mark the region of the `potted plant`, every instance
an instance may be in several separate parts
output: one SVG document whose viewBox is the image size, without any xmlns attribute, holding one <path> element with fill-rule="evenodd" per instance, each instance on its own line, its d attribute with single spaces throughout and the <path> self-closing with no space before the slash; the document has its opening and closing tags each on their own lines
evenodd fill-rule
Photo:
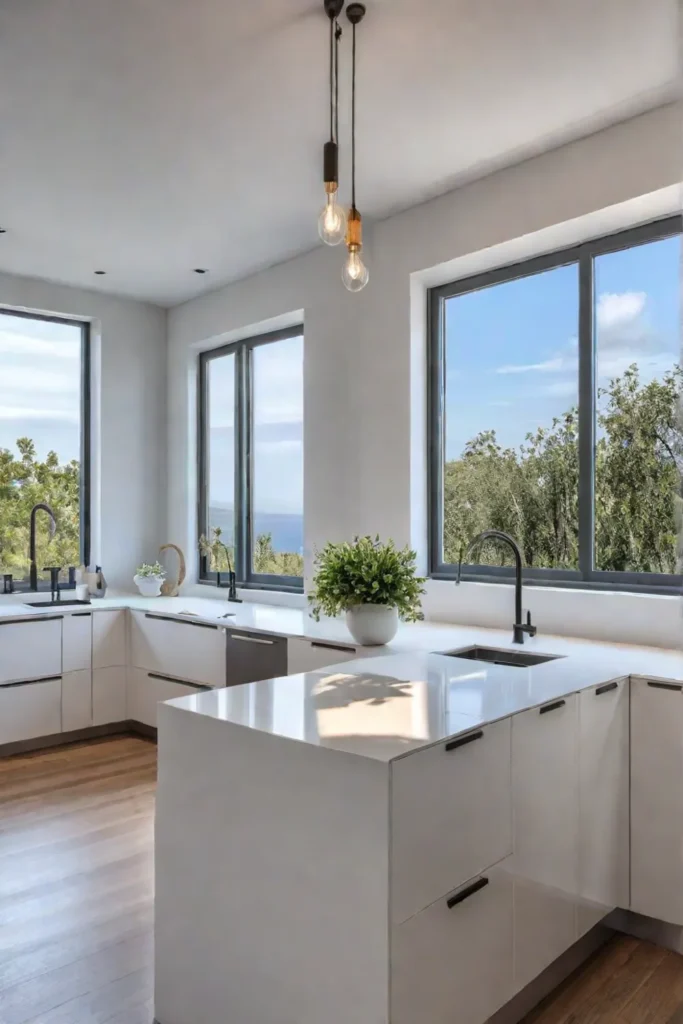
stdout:
<svg viewBox="0 0 683 1024">
<path fill-rule="evenodd" d="M 321 613 L 333 617 L 345 611 L 347 625 L 355 641 L 365 646 L 387 644 L 396 633 L 399 619 L 412 622 L 422 619 L 421 600 L 425 579 L 416 576 L 416 553 L 408 548 L 397 549 L 393 541 L 382 543 L 378 537 L 358 537 L 351 543 L 329 543 L 316 555 L 313 589 L 309 596 L 312 617 L 319 622 Z"/>
<path fill-rule="evenodd" d="M 152 564 L 143 563 L 137 568 L 134 580 L 142 596 L 149 597 L 155 597 L 160 595 L 162 585 L 165 579 L 166 571 L 158 561 Z"/>
</svg>

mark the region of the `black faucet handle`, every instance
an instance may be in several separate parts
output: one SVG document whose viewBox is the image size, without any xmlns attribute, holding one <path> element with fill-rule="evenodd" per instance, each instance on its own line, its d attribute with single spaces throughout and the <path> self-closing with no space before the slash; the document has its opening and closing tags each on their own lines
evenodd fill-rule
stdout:
<svg viewBox="0 0 683 1024">
<path fill-rule="evenodd" d="M 10 573 L 4 573 L 3 576 L 3 594 L 10 594 L 14 593 L 13 579 L 13 575 Z"/>
</svg>

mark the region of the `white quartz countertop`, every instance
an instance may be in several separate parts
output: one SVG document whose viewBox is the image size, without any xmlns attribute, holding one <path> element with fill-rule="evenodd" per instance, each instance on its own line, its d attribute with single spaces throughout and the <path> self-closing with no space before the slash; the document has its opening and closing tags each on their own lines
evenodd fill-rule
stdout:
<svg viewBox="0 0 683 1024">
<path fill-rule="evenodd" d="M 194 695 L 171 702 L 176 708 L 289 739 L 387 761 L 514 714 L 603 683 L 628 676 L 643 676 L 653 679 L 683 681 L 683 653 L 543 635 L 528 640 L 523 648 L 513 645 L 508 631 L 432 623 L 402 626 L 394 642 L 365 656 L 316 671 Z M 509 667 L 455 658 L 437 653 L 476 645 L 560 655 L 556 660 L 528 668 Z M 288 610 L 288 616 L 306 616 L 303 612 Z M 303 622 L 302 633 L 288 635 L 309 635 Z"/>
</svg>

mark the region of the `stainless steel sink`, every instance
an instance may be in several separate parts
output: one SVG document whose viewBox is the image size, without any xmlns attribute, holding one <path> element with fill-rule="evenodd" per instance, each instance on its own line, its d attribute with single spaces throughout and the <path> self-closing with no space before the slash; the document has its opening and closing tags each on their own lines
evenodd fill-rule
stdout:
<svg viewBox="0 0 683 1024">
<path fill-rule="evenodd" d="M 518 667 L 528 667 L 542 664 L 560 658 L 561 656 L 493 648 L 476 645 L 459 650 L 439 652 L 447 656 L 482 662 L 491 664 Z"/>
<path fill-rule="evenodd" d="M 89 606 L 92 602 L 88 601 L 83 601 L 74 599 L 68 600 L 49 600 L 23 602 L 26 606 L 35 607 L 57 607 L 81 605 Z"/>
</svg>

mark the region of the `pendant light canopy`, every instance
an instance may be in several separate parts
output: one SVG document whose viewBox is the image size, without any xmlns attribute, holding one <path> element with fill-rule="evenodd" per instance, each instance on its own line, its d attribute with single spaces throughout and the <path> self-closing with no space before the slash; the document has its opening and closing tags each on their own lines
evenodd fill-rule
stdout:
<svg viewBox="0 0 683 1024">
<path fill-rule="evenodd" d="M 338 20 L 344 5 L 344 0 L 324 0 L 324 9 L 329 21 L 329 119 L 329 140 L 324 144 L 323 165 L 323 172 L 326 202 L 318 221 L 319 235 L 326 244 L 334 246 L 343 241 L 346 229 L 346 215 L 344 209 L 337 203 L 338 183 L 338 54 L 341 31 Z"/>
<path fill-rule="evenodd" d="M 356 205 L 355 174 L 356 168 L 355 154 L 356 146 L 355 134 L 356 130 L 356 28 L 365 15 L 366 9 L 364 3 L 354 2 L 347 6 L 347 17 L 352 27 L 352 88 L 351 111 L 351 205 L 348 216 L 346 235 L 347 256 L 342 271 L 342 280 L 346 288 L 353 292 L 361 291 L 368 282 L 369 272 L 362 259 L 362 220 Z"/>
</svg>

